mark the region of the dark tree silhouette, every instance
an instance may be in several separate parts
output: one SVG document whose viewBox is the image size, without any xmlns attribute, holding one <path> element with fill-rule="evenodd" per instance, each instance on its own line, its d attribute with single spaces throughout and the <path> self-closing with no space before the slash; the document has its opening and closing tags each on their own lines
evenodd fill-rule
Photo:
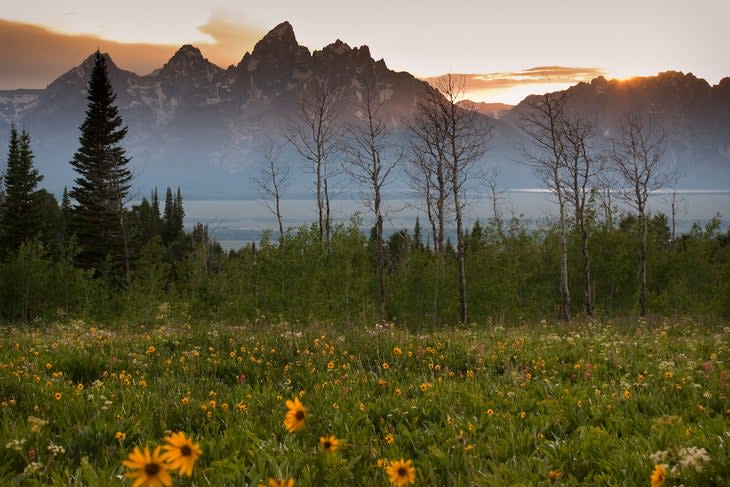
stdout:
<svg viewBox="0 0 730 487">
<path fill-rule="evenodd" d="M 42 177 L 33 166 L 33 155 L 30 145 L 30 135 L 25 131 L 19 133 L 14 125 L 11 130 L 6 171 L 3 181 L 4 189 L 4 200 L 0 217 L 0 235 L 3 251 L 16 251 L 21 244 L 38 236 L 43 229 L 44 223 L 40 205 L 36 195 L 36 188 Z"/>
<path fill-rule="evenodd" d="M 81 265 L 88 268 L 100 266 L 108 257 L 115 268 L 123 267 L 125 281 L 129 282 L 129 256 L 124 205 L 133 177 L 128 167 L 129 159 L 120 145 L 127 132 L 115 103 L 116 98 L 109 79 L 105 57 L 97 51 L 87 90 L 88 106 L 85 119 L 81 127 L 80 147 L 70 163 L 78 174 L 70 194 L 75 201 L 72 222 L 72 230 L 77 236 L 80 249 L 78 259 Z"/>
</svg>

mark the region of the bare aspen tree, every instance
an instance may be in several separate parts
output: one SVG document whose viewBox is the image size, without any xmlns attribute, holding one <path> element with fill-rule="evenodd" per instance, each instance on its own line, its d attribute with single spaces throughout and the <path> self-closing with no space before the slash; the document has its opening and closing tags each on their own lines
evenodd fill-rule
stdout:
<svg viewBox="0 0 730 487">
<path fill-rule="evenodd" d="M 486 118 L 480 115 L 477 111 L 459 105 L 460 99 L 463 95 L 463 81 L 457 82 L 449 73 L 439 88 L 448 103 L 445 105 L 447 117 L 447 150 L 446 154 L 447 162 L 450 167 L 453 204 L 457 228 L 457 260 L 459 271 L 460 309 L 460 323 L 468 323 L 466 270 L 465 265 L 465 246 L 463 216 L 466 200 L 465 191 L 470 172 L 475 164 L 486 152 L 491 128 L 486 123 Z"/>
<path fill-rule="evenodd" d="M 614 223 L 613 213 L 614 207 L 613 197 L 612 193 L 616 188 L 616 184 L 610 171 L 603 171 L 599 179 L 595 194 L 600 208 L 603 214 L 603 225 L 605 229 L 613 229 Z"/>
<path fill-rule="evenodd" d="M 348 139 L 345 146 L 346 160 L 345 171 L 363 187 L 364 201 L 375 217 L 375 238 L 377 250 L 378 301 L 382 318 L 384 318 L 386 302 L 385 283 L 385 262 L 384 249 L 382 191 L 384 186 L 389 182 L 394 169 L 404 157 L 402 150 L 394 145 L 391 132 L 380 116 L 382 104 L 375 80 L 362 80 L 362 98 L 358 107 L 361 114 L 361 121 L 347 126 Z"/>
<path fill-rule="evenodd" d="M 437 253 L 442 254 L 445 247 L 445 223 L 450 214 L 449 201 L 451 190 L 448 180 L 448 170 L 446 165 L 445 150 L 446 139 L 444 130 L 440 128 L 442 124 L 439 115 L 439 110 L 441 94 L 436 89 L 427 89 L 418 100 L 414 116 L 409 123 L 410 164 L 408 171 L 414 189 L 424 198 L 425 208 L 430 225 L 434 249 Z"/>
<path fill-rule="evenodd" d="M 678 176 L 675 175 L 675 177 L 668 185 L 670 189 L 670 193 L 664 198 L 665 202 L 669 204 L 670 214 L 671 236 L 672 246 L 676 240 L 676 233 L 677 215 L 686 211 L 685 200 L 679 195 L 677 190 Z"/>
<path fill-rule="evenodd" d="M 487 119 L 476 111 L 459 104 L 463 94 L 463 79 L 457 80 L 449 73 L 436 87 L 439 93 L 428 92 L 416 108 L 416 119 L 419 123 L 410 131 L 417 136 L 417 144 L 426 149 L 426 159 L 439 163 L 437 167 L 443 164 L 445 179 L 451 194 L 451 209 L 455 217 L 457 245 L 456 254 L 458 267 L 460 323 L 468 323 L 468 312 L 463 215 L 464 214 L 466 185 L 476 164 L 487 151 L 491 128 L 487 123 Z"/>
<path fill-rule="evenodd" d="M 567 201 L 564 188 L 565 170 L 564 160 L 565 156 L 565 143 L 563 135 L 566 99 L 566 93 L 557 92 L 534 97 L 527 100 L 527 110 L 522 114 L 520 122 L 520 129 L 534 145 L 535 151 L 523 150 L 527 163 L 557 199 L 559 212 L 560 256 L 560 319 L 568 321 L 570 317 L 570 293 L 568 279 L 568 264 L 566 207 Z"/>
<path fill-rule="evenodd" d="M 490 171 L 485 178 L 485 183 L 487 191 L 487 197 L 489 200 L 492 212 L 492 219 L 499 238 L 504 242 L 505 239 L 503 213 L 502 212 L 502 203 L 505 198 L 505 191 L 498 188 L 497 181 L 499 175 L 497 171 Z"/>
<path fill-rule="evenodd" d="M 645 317 L 647 313 L 647 243 L 648 233 L 647 202 L 651 193 L 665 186 L 671 179 L 670 174 L 663 170 L 662 163 L 666 145 L 666 138 L 663 130 L 633 114 L 626 114 L 619 126 L 617 136 L 613 143 L 611 157 L 612 165 L 625 187 L 619 194 L 626 203 L 637 212 L 640 226 L 639 289 L 640 316 Z"/>
<path fill-rule="evenodd" d="M 261 148 L 263 158 L 261 162 L 258 175 L 254 176 L 253 180 L 257 184 L 260 196 L 265 207 L 274 214 L 277 220 L 279 233 L 279 244 L 283 246 L 284 240 L 284 235 L 283 220 L 281 208 L 281 201 L 282 191 L 286 188 L 290 167 L 280 161 L 283 146 L 276 144 L 273 140 L 269 139 L 264 142 Z"/>
<path fill-rule="evenodd" d="M 567 116 L 563 123 L 565 178 L 564 184 L 566 200 L 574 207 L 576 231 L 580 237 L 584 287 L 584 310 L 587 316 L 593 316 L 593 303 L 589 243 L 589 230 L 587 224 L 587 203 L 601 168 L 601 160 L 594 156 L 592 145 L 593 126 L 589 121 L 581 117 L 573 116 Z"/>
<path fill-rule="evenodd" d="M 306 161 L 308 169 L 312 171 L 315 177 L 315 194 L 318 216 L 319 241 L 324 247 L 329 243 L 330 213 L 328 178 L 331 174 L 328 163 L 338 147 L 341 131 L 336 122 L 337 118 L 337 100 L 325 82 L 317 81 L 307 90 L 299 107 L 298 119 L 290 122 L 287 133 L 287 138 L 302 158 Z"/>
</svg>

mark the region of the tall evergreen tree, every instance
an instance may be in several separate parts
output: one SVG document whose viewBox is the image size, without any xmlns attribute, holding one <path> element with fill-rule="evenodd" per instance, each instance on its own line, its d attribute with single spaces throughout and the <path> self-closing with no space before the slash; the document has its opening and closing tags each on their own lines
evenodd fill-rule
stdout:
<svg viewBox="0 0 730 487">
<path fill-rule="evenodd" d="M 419 217 L 417 215 L 413 233 L 413 250 L 422 250 L 423 248 L 422 228 Z"/>
<path fill-rule="evenodd" d="M 155 237 L 160 236 L 163 229 L 163 223 L 159 211 L 159 202 L 156 188 L 151 194 L 150 200 L 143 198 L 140 204 L 133 206 L 130 212 L 130 224 L 133 243 L 134 248 L 140 250 Z"/>
<path fill-rule="evenodd" d="M 165 194 L 165 202 L 163 218 L 162 237 L 163 243 L 169 245 L 176 237 L 174 230 L 175 211 L 174 206 L 174 201 L 172 189 L 168 187 Z"/>
<path fill-rule="evenodd" d="M 168 187 L 166 191 L 163 221 L 162 237 L 163 243 L 170 245 L 184 235 L 184 228 L 183 224 L 184 216 L 183 200 L 181 190 L 179 187 L 174 195 L 172 189 Z"/>
<path fill-rule="evenodd" d="M 157 232 L 159 233 L 161 230 L 161 224 L 162 220 L 161 219 L 160 206 L 157 188 L 155 187 L 151 195 L 151 203 L 152 207 L 153 215 L 157 223 Z"/>
<path fill-rule="evenodd" d="M 183 206 L 183 199 L 180 187 L 178 186 L 174 202 L 174 222 L 175 232 L 178 237 L 184 235 L 184 216 L 185 214 Z"/>
<path fill-rule="evenodd" d="M 88 86 L 86 118 L 81 126 L 80 147 L 70 163 L 78 174 L 70 194 L 76 203 L 74 209 L 71 228 L 77 236 L 80 249 L 78 259 L 84 267 L 97 267 L 109 257 L 114 267 L 123 267 L 127 278 L 129 263 L 124 203 L 132 181 L 132 174 L 128 167 L 129 160 L 120 144 L 127 132 L 115 103 L 116 96 L 109 80 L 105 58 L 97 51 Z"/>
<path fill-rule="evenodd" d="M 5 251 L 15 251 L 23 242 L 28 241 L 38 236 L 42 230 L 44 224 L 39 202 L 35 197 L 36 189 L 42 177 L 33 166 L 33 155 L 30 145 L 30 135 L 25 131 L 19 134 L 14 125 L 11 130 L 7 166 L 4 182 L 5 199 L 1 216 L 2 226 L 2 246 Z"/>
<path fill-rule="evenodd" d="M 67 187 L 64 187 L 64 190 L 60 208 L 60 236 L 61 242 L 67 242 L 70 236 L 69 223 L 72 217 L 72 213 L 73 209 L 71 203 Z"/>
</svg>

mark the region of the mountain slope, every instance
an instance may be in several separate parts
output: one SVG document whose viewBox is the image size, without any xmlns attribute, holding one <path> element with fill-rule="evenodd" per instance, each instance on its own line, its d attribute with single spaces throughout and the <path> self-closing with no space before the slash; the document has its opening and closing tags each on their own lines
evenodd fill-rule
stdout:
<svg viewBox="0 0 730 487">
<path fill-rule="evenodd" d="M 603 77 L 596 78 L 589 83 L 580 83 L 566 90 L 568 97 L 568 108 L 588 118 L 605 138 L 615 135 L 619 123 L 626 113 L 638 113 L 649 119 L 666 133 L 668 143 L 665 159 L 668 165 L 677 169 L 680 177 L 679 185 L 683 187 L 730 188 L 730 78 L 723 79 L 718 85 L 712 86 L 704 80 L 696 78 L 693 74 L 670 71 L 655 76 L 634 78 L 627 80 L 607 80 Z M 516 126 L 520 117 L 534 96 L 527 98 L 503 117 L 505 121 Z"/>
<path fill-rule="evenodd" d="M 291 24 L 283 22 L 267 33 L 237 65 L 224 70 L 206 60 L 195 46 L 183 45 L 163 67 L 143 77 L 120 68 L 105 54 L 120 113 L 129 129 L 125 143 L 136 176 L 135 187 L 144 195 L 152 186 L 181 186 L 188 197 L 209 198 L 254 198 L 258 195 L 250 179 L 260 158 L 259 147 L 266 137 L 280 137 L 289 120 L 295 118 L 301 101 L 312 84 L 325 83 L 337 100 L 341 124 L 358 119 L 358 103 L 363 94 L 363 79 L 374 83 L 383 104 L 381 114 L 396 131 L 403 134 L 404 123 L 415 107 L 417 96 L 430 86 L 406 72 L 394 72 L 381 60 L 374 61 L 367 46 L 352 47 L 339 40 L 313 52 L 298 43 Z M 568 89 L 571 107 L 593 119 L 603 137 L 609 137 L 623 114 L 631 110 L 653 114 L 667 130 L 672 142 L 666 158 L 686 176 L 680 184 L 685 187 L 730 188 L 730 77 L 714 87 L 690 74 L 667 72 L 658 76 L 621 81 L 596 78 L 590 83 L 581 83 Z M 68 163 L 78 146 L 79 129 L 86 107 L 85 91 L 93 60 L 93 55 L 42 90 L 19 90 L 0 92 L 0 145 L 6 146 L 10 122 L 30 130 L 38 167 L 45 176 L 44 184 L 58 195 L 76 177 Z M 529 169 L 521 163 L 519 118 L 529 98 L 515 107 L 479 103 L 475 109 L 492 119 L 492 149 L 485 155 L 490 166 L 500 168 L 500 184 L 510 187 L 535 187 L 538 183 Z M 301 168 L 294 172 L 291 197 L 307 197 L 310 181 Z M 296 158 L 291 150 L 282 156 L 294 162 Z"/>
<path fill-rule="evenodd" d="M 198 49 L 188 45 L 182 46 L 163 67 L 144 77 L 122 70 L 105 54 L 119 109 L 130 130 L 124 144 L 133 161 L 138 186 L 145 189 L 156 186 L 181 184 L 189 195 L 216 197 L 254 196 L 249 179 L 251 167 L 258 160 L 257 146 L 265 135 L 280 135 L 288 120 L 294 117 L 306 89 L 316 82 L 325 82 L 338 99 L 342 122 L 355 120 L 362 79 L 373 80 L 384 103 L 382 114 L 395 126 L 412 110 L 418 93 L 429 86 L 407 73 L 397 73 L 388 69 L 383 60 L 375 61 L 366 46 L 352 48 L 339 40 L 314 53 L 297 43 L 291 24 L 284 22 L 269 32 L 237 66 L 224 70 L 205 60 Z M 65 185 L 71 185 L 74 175 L 68 164 L 78 144 L 78 129 L 86 107 L 85 90 L 94 55 L 60 77 L 44 90 L 0 93 L 0 142 L 4 144 L 9 123 L 15 122 L 30 130 L 38 164 L 52 190 L 59 193 Z"/>
</svg>

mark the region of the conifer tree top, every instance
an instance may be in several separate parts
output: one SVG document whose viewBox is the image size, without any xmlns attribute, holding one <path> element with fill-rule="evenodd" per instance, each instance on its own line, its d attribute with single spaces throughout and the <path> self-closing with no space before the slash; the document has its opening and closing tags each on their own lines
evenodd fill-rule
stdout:
<svg viewBox="0 0 730 487">
<path fill-rule="evenodd" d="M 128 166 L 129 160 L 121 143 L 127 132 L 115 103 L 116 97 L 109 78 L 105 56 L 97 51 L 94 57 L 94 64 L 90 74 L 87 92 L 88 105 L 85 118 L 80 127 L 81 135 L 79 139 L 80 145 L 70 163 L 78 174 L 69 195 L 75 202 L 71 222 L 81 250 L 77 259 L 86 267 L 95 267 L 105 262 L 108 256 L 117 262 L 123 254 L 127 259 L 126 248 L 118 242 L 126 237 L 124 225 L 124 205 L 132 180 L 132 174 Z"/>
</svg>

